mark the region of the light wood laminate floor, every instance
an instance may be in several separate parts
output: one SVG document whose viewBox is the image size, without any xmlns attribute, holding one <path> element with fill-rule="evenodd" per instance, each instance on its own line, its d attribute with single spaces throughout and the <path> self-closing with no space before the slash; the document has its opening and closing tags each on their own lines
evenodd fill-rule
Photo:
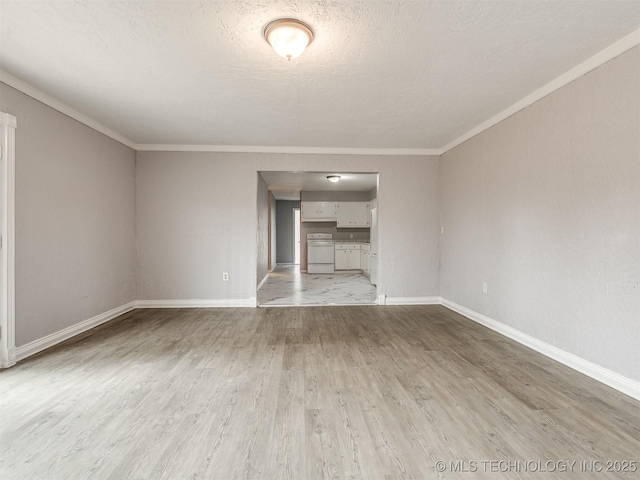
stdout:
<svg viewBox="0 0 640 480">
<path fill-rule="evenodd" d="M 0 479 L 300 479 L 563 478 L 581 479 L 638 478 L 638 473 L 584 472 L 606 468 L 606 461 L 638 461 L 640 446 L 639 403 L 440 306 L 344 307 L 265 309 L 154 309 L 133 311 L 104 326 L 0 372 Z M 566 472 L 528 472 L 523 470 L 562 468 L 562 462 L 575 462 Z M 457 467 L 476 471 L 451 473 L 451 461 L 466 461 Z"/>
</svg>

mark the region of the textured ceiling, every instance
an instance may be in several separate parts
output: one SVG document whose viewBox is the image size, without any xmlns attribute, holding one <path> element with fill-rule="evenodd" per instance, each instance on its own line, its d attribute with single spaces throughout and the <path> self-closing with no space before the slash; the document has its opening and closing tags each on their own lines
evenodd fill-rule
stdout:
<svg viewBox="0 0 640 480">
<path fill-rule="evenodd" d="M 3 69 L 137 143 L 356 148 L 439 148 L 639 27 L 640 20 L 639 0 L 464 1 L 342 0 L 116 1 L 1 1 L 0 6 L 0 64 Z M 276 55 L 261 37 L 261 29 L 268 21 L 281 16 L 295 16 L 313 25 L 317 39 L 301 57 L 289 62 Z"/>
</svg>

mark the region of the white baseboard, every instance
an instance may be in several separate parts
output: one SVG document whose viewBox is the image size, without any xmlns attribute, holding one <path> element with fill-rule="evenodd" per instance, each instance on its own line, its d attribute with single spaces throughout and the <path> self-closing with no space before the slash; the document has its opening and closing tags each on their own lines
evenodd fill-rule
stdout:
<svg viewBox="0 0 640 480">
<path fill-rule="evenodd" d="M 8 368 L 11 367 L 16 364 L 17 360 L 17 351 L 16 347 L 10 347 L 8 350 L 8 359 L 1 362 L 0 363 L 0 369 Z"/>
<path fill-rule="evenodd" d="M 386 296 L 384 305 L 427 305 L 440 304 L 440 297 L 433 296 L 429 297 L 390 297 Z"/>
<path fill-rule="evenodd" d="M 139 300 L 135 302 L 136 308 L 221 308 L 225 307 L 229 308 L 234 307 L 256 307 L 256 301 L 255 296 L 247 299 L 191 299 L 169 300 Z"/>
<path fill-rule="evenodd" d="M 136 302 L 133 301 L 96 316 L 34 341 L 22 346 L 16 348 L 16 360 L 19 361 L 42 351 L 75 336 L 111 320 L 136 308 Z"/>
<path fill-rule="evenodd" d="M 257 286 L 257 290 L 259 290 L 267 281 L 269 277 L 268 273 L 261 281 Z"/>
<path fill-rule="evenodd" d="M 640 401 L 640 383 L 561 349 L 486 316 L 448 300 L 441 298 L 440 304 L 474 321 L 511 339 L 569 367 Z"/>
</svg>

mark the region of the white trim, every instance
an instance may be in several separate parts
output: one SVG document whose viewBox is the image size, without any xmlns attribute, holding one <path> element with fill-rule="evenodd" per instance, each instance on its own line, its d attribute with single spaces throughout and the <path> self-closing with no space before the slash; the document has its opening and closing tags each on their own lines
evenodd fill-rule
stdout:
<svg viewBox="0 0 640 480">
<path fill-rule="evenodd" d="M 269 277 L 268 273 L 257 286 L 257 290 L 259 290 L 267 281 Z"/>
<path fill-rule="evenodd" d="M 425 297 L 388 297 L 387 295 L 385 305 L 429 305 L 440 304 L 440 297 L 435 296 Z"/>
<path fill-rule="evenodd" d="M 411 156 L 426 156 L 431 155 L 436 156 L 442 153 L 442 149 L 422 148 L 348 148 L 285 146 L 253 146 L 231 145 L 202 145 L 180 144 L 136 144 L 136 150 L 141 151 L 193 152 L 215 152 L 238 153 L 271 153 L 316 154 L 355 155 L 388 155 Z"/>
<path fill-rule="evenodd" d="M 630 49 L 640 44 L 640 29 L 638 29 L 556 78 L 496 115 L 485 121 L 461 136 L 457 138 L 440 149 L 441 155 L 471 138 L 495 125 L 505 119 L 564 86 L 625 52 Z"/>
<path fill-rule="evenodd" d="M 0 232 L 3 236 L 2 240 L 3 244 L 0 253 L 3 257 L 4 270 L 0 273 L 4 281 L 1 294 L 3 310 L 0 314 L 1 337 L 0 342 L 0 368 L 6 368 L 16 364 L 15 329 L 15 130 L 17 126 L 16 117 L 0 111 L 0 124 L 2 128 L 4 137 L 2 143 L 3 148 L 1 164 L 3 169 L 4 185 L 1 203 L 4 210 L 3 223 Z"/>
<path fill-rule="evenodd" d="M 640 401 L 640 383 L 554 346 L 474 311 L 441 297 L 441 304 L 475 322 L 480 324 L 544 355 L 596 380 Z"/>
<path fill-rule="evenodd" d="M 17 120 L 15 116 L 6 113 L 0 112 L 0 125 L 7 126 L 13 128 L 17 128 Z"/>
<path fill-rule="evenodd" d="M 115 140 L 132 149 L 136 150 L 136 144 L 127 138 L 85 115 L 24 81 L 0 69 L 0 81 L 39 101 L 44 104 L 103 134 Z"/>
<path fill-rule="evenodd" d="M 377 303 L 379 306 L 383 306 L 386 305 L 386 295 L 379 295 L 377 299 Z"/>
<path fill-rule="evenodd" d="M 243 307 L 255 307 L 256 305 L 255 297 L 251 297 L 246 299 L 199 299 L 153 300 L 140 300 L 136 301 L 136 308 L 220 308 Z"/>
<path fill-rule="evenodd" d="M 136 302 L 132 301 L 124 305 L 120 306 L 81 322 L 17 348 L 17 362 L 62 342 L 72 337 L 85 332 L 95 327 L 133 310 L 136 308 Z"/>
</svg>

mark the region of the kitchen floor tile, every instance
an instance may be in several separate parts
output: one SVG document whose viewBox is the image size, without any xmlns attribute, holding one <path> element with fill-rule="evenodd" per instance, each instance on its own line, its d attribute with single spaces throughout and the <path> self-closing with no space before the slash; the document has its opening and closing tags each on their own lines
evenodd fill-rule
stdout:
<svg viewBox="0 0 640 480">
<path fill-rule="evenodd" d="M 369 278 L 358 271 L 351 271 L 337 272 L 333 274 L 310 274 L 300 272 L 299 265 L 287 265 L 285 266 L 278 266 L 270 273 L 267 281 L 258 292 L 258 304 L 262 306 L 295 305 L 350 305 L 375 304 L 376 296 L 376 286 L 371 284 Z"/>
</svg>

